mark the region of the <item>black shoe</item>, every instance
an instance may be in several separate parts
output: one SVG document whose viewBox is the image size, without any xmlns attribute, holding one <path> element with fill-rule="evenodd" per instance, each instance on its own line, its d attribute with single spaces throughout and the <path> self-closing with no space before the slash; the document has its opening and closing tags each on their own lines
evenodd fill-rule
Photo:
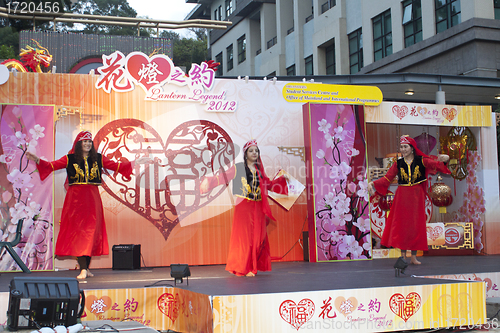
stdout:
<svg viewBox="0 0 500 333">
<path fill-rule="evenodd" d="M 405 270 L 408 266 L 408 263 L 405 261 L 403 257 L 399 257 L 394 265 L 396 278 L 397 277 L 399 277 L 402 272 L 403 275 Z"/>
</svg>

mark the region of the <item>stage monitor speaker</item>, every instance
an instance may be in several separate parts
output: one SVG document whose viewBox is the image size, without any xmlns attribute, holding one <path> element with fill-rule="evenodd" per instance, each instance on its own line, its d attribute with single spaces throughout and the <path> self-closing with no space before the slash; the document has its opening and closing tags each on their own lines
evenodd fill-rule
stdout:
<svg viewBox="0 0 500 333">
<path fill-rule="evenodd" d="M 114 245 L 112 248 L 113 257 L 112 258 L 112 270 L 135 270 L 141 268 L 141 244 L 132 245 L 134 244 L 122 244 L 120 245 Z"/>
<path fill-rule="evenodd" d="M 171 264 L 170 266 L 171 270 L 171 274 L 170 274 L 174 279 L 174 286 L 178 283 L 182 283 L 183 282 L 183 278 L 187 278 L 191 275 L 189 267 L 187 264 Z M 188 279 L 187 280 L 187 284 L 189 284 Z"/>
<path fill-rule="evenodd" d="M 14 277 L 10 283 L 9 303 L 7 313 L 7 322 L 9 330 L 30 329 L 37 329 L 40 327 L 70 326 L 77 324 L 77 319 L 81 316 L 85 307 L 85 297 L 83 291 L 80 291 L 77 278 L 55 278 L 33 277 Z"/>
</svg>

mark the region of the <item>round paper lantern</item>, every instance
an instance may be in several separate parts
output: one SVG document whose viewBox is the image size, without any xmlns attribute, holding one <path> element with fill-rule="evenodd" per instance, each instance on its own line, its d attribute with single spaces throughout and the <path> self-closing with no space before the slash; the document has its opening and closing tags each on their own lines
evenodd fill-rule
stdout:
<svg viewBox="0 0 500 333">
<path fill-rule="evenodd" d="M 453 202 L 453 198 L 451 193 L 451 189 L 449 186 L 442 182 L 442 176 L 438 174 L 436 183 L 431 186 L 429 190 L 429 195 L 433 204 L 438 207 L 444 207 L 449 206 Z"/>
</svg>

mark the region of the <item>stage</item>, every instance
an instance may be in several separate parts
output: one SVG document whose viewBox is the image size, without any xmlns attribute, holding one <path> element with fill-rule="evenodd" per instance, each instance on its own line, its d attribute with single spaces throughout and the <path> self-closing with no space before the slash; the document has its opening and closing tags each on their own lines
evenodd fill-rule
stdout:
<svg viewBox="0 0 500 333">
<path fill-rule="evenodd" d="M 208 326 L 213 325 L 213 332 L 291 332 L 310 328 L 316 331 L 329 331 L 328 326 L 337 331 L 388 331 L 391 324 L 396 330 L 428 328 L 418 325 L 441 327 L 452 319 L 467 318 L 468 326 L 483 324 L 486 317 L 485 302 L 486 297 L 497 297 L 500 267 L 500 255 L 489 256 L 429 256 L 419 257 L 423 265 L 410 265 L 402 277 L 396 277 L 393 265 L 396 259 L 380 259 L 350 262 L 322 263 L 298 262 L 284 262 L 274 263 L 272 272 L 261 272 L 255 277 L 236 277 L 225 271 L 223 265 L 190 266 L 191 276 L 175 286 L 168 267 L 143 268 L 139 270 L 119 270 L 103 269 L 91 270 L 95 276 L 80 282 L 80 289 L 84 290 L 87 298 L 85 320 L 99 320 L 133 318 L 159 330 L 170 329 L 175 331 L 195 327 L 210 331 Z M 76 277 L 79 272 L 75 270 L 49 272 L 31 272 L 30 276 L 43 278 L 58 277 Z M 8 297 L 10 279 L 16 276 L 29 276 L 23 273 L 1 273 L 0 278 L 0 290 L 2 297 Z M 159 310 L 166 318 L 148 318 L 148 311 Z M 104 299 L 99 311 L 90 303 Z M 6 313 L 7 302 L 1 301 L 0 313 Z M 457 278 L 469 279 L 475 281 L 461 281 Z M 206 323 L 213 317 L 213 323 Z M 437 278 L 444 276 L 450 279 Z"/>
</svg>

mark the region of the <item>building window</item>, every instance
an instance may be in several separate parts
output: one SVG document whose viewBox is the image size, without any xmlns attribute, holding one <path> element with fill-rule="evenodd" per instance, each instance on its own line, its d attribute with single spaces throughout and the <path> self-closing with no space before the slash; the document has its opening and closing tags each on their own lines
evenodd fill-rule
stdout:
<svg viewBox="0 0 500 333">
<path fill-rule="evenodd" d="M 287 76 L 295 76 L 296 74 L 296 70 L 295 65 L 295 64 L 288 67 L 287 68 Z"/>
<path fill-rule="evenodd" d="M 226 52 L 227 66 L 227 71 L 229 71 L 233 69 L 233 44 L 232 44 L 226 48 Z"/>
<path fill-rule="evenodd" d="M 214 14 L 214 20 L 222 21 L 222 5 L 219 5 L 218 8 L 215 9 Z"/>
<path fill-rule="evenodd" d="M 363 49 L 362 32 L 361 28 L 348 35 L 349 43 L 349 56 L 350 70 L 350 74 L 354 74 L 360 71 L 363 66 Z"/>
<path fill-rule="evenodd" d="M 314 6 L 311 6 L 311 13 L 307 18 L 306 16 L 305 23 L 306 23 L 310 21 L 314 18 Z"/>
<path fill-rule="evenodd" d="M 436 33 L 439 33 L 459 24 L 461 21 L 461 13 L 460 0 L 435 0 L 436 20 Z"/>
<path fill-rule="evenodd" d="M 277 36 L 274 37 L 268 41 L 267 41 L 266 45 L 267 43 L 267 49 L 268 49 L 277 44 Z"/>
<path fill-rule="evenodd" d="M 313 65 L 313 57 L 312 55 L 305 58 L 305 75 L 313 75 L 314 70 Z"/>
<path fill-rule="evenodd" d="M 326 74 L 329 75 L 334 75 L 336 74 L 335 69 L 335 44 L 331 44 L 333 45 L 328 46 L 325 48 L 326 68 Z"/>
<path fill-rule="evenodd" d="M 372 19 L 373 24 L 374 56 L 374 61 L 377 61 L 391 54 L 392 54 L 392 34 L 391 15 L 390 9 Z"/>
<path fill-rule="evenodd" d="M 494 0 L 494 16 L 496 20 L 500 20 L 500 0 Z"/>
<path fill-rule="evenodd" d="M 217 66 L 216 76 L 222 76 L 223 74 L 223 55 L 221 51 L 220 53 L 216 55 L 215 61 L 219 63 L 218 68 Z"/>
<path fill-rule="evenodd" d="M 273 72 L 267 75 L 266 77 L 270 79 L 274 78 L 275 76 L 276 78 L 276 71 L 273 71 Z"/>
<path fill-rule="evenodd" d="M 321 14 L 322 14 L 328 10 L 332 8 L 336 5 L 336 0 L 329 0 L 327 1 L 321 5 Z"/>
<path fill-rule="evenodd" d="M 246 59 L 246 36 L 244 35 L 237 40 L 238 48 L 238 64 L 244 62 Z"/>
<path fill-rule="evenodd" d="M 408 47 L 414 44 L 419 42 L 423 40 L 422 27 L 422 21 L 421 0 L 404 0 L 403 3 L 403 25 L 404 35 L 405 47 Z"/>
<path fill-rule="evenodd" d="M 234 8 L 233 4 L 233 0 L 225 0 L 226 17 L 226 20 L 233 12 Z"/>
</svg>

